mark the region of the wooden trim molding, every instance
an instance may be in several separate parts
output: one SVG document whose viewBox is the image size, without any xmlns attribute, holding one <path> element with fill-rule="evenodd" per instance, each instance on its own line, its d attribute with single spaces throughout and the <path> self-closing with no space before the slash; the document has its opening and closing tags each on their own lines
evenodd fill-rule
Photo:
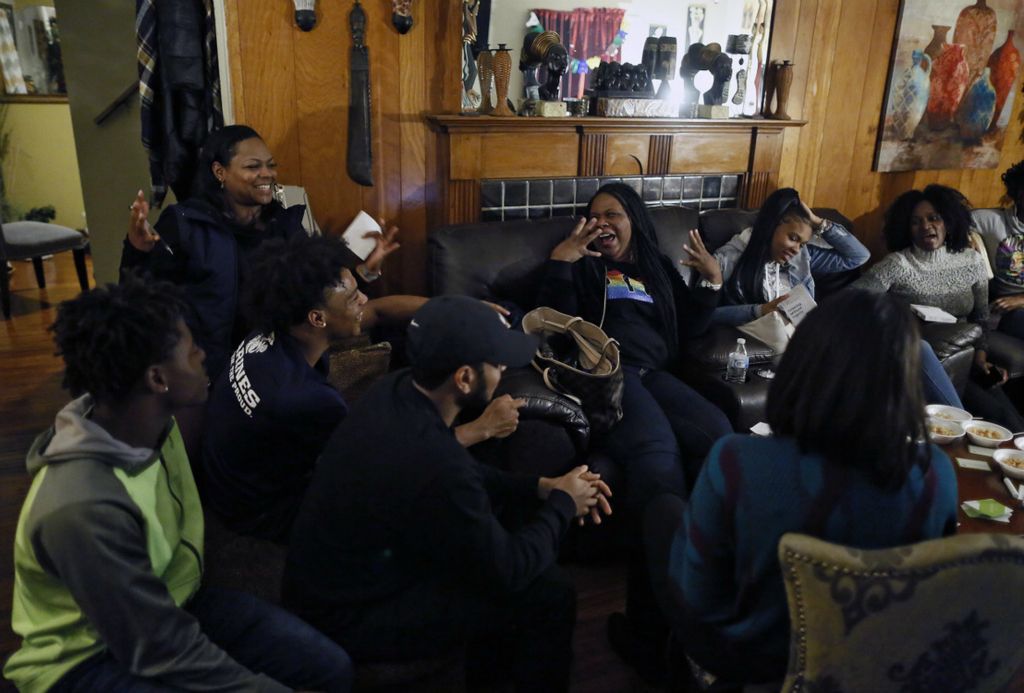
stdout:
<svg viewBox="0 0 1024 693">
<path fill-rule="evenodd" d="M 781 164 L 783 135 L 786 129 L 804 126 L 805 120 L 730 119 L 726 120 L 605 118 L 536 118 L 443 115 L 427 115 L 427 121 L 438 137 L 438 155 L 444 159 L 440 168 L 448 177 L 437 182 L 442 192 L 435 217 L 451 223 L 477 221 L 480 217 L 480 185 L 482 180 L 639 175 L 666 175 L 716 173 L 742 173 L 745 182 L 740 197 L 745 206 L 758 206 L 777 183 Z"/>
</svg>

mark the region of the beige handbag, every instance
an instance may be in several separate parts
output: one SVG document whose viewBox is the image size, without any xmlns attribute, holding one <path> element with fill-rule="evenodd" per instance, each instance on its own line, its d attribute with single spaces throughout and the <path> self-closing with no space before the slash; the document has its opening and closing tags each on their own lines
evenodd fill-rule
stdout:
<svg viewBox="0 0 1024 693">
<path fill-rule="evenodd" d="M 607 431 L 622 418 L 623 374 L 621 368 L 618 342 L 607 336 L 601 328 L 578 317 L 570 316 L 548 307 L 540 307 L 527 313 L 522 320 L 523 331 L 541 337 L 541 343 L 533 359 L 533 366 L 541 373 L 548 388 L 579 402 L 594 431 Z"/>
</svg>

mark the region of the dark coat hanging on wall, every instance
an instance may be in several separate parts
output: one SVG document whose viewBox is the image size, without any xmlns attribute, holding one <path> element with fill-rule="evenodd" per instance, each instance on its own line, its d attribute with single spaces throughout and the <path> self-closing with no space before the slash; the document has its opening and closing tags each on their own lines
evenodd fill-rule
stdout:
<svg viewBox="0 0 1024 693">
<path fill-rule="evenodd" d="M 195 174 L 199 149 L 208 134 L 223 125 L 212 0 L 136 0 L 136 22 L 140 83 L 142 142 L 149 155 L 153 205 L 161 206 L 169 186 L 180 200 L 189 196 Z"/>
</svg>

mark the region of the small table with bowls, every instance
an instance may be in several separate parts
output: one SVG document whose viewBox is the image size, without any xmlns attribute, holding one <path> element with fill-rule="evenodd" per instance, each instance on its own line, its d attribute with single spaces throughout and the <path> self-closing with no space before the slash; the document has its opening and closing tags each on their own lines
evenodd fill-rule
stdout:
<svg viewBox="0 0 1024 693">
<path fill-rule="evenodd" d="M 1008 523 L 968 517 L 962 508 L 958 509 L 958 533 L 1007 533 L 1024 535 L 1024 504 L 1011 495 L 1004 476 L 1018 489 L 1024 481 L 1024 468 L 1015 469 L 1011 467 L 1005 472 L 992 456 L 971 452 L 968 446 L 983 447 L 994 451 L 1003 450 L 1018 451 L 1017 459 L 1024 459 L 1024 436 L 1019 436 L 1014 440 L 1009 430 L 988 422 L 962 418 L 971 416 L 967 412 L 937 405 L 928 405 L 929 423 L 933 439 L 949 455 L 955 470 L 958 486 L 958 502 L 991 498 L 1011 508 L 1013 512 Z M 962 467 L 956 462 L 957 458 L 982 461 L 988 465 L 989 471 Z M 938 434 L 932 424 L 951 430 L 958 435 L 952 438 Z M 987 436 L 992 433 L 1002 433 L 998 438 Z"/>
</svg>

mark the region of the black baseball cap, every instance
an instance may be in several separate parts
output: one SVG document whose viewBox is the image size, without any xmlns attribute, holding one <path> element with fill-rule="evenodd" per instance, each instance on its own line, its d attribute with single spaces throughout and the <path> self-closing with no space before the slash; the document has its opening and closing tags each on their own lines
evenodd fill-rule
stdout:
<svg viewBox="0 0 1024 693">
<path fill-rule="evenodd" d="M 407 354 L 413 367 L 434 371 L 453 371 L 462 366 L 483 363 L 516 367 L 525 365 L 531 361 L 538 345 L 538 338 L 510 328 L 499 313 L 481 301 L 465 296 L 442 296 L 431 299 L 414 314 L 407 331 Z"/>
</svg>

